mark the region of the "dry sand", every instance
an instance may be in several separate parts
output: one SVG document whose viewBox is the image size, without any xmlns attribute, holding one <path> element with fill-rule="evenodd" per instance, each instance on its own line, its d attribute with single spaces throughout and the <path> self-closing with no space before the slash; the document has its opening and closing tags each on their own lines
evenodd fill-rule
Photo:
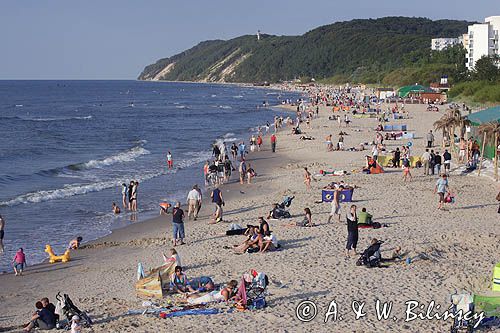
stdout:
<svg viewBox="0 0 500 333">
<path fill-rule="evenodd" d="M 265 139 L 264 152 L 250 154 L 250 161 L 259 175 L 251 185 L 230 184 L 223 187 L 226 204 L 225 224 L 207 225 L 212 206 L 206 202 L 198 221 L 186 221 L 187 245 L 177 247 L 189 277 L 209 275 L 219 284 L 239 277 L 252 268 L 267 273 L 270 279 L 268 305 L 264 310 L 227 313 L 207 316 L 188 316 L 171 319 L 143 316 L 123 316 L 128 309 L 141 309 L 142 300 L 136 297 L 134 288 L 137 262 L 142 262 L 147 268 L 162 263 L 161 253 L 170 249 L 171 224 L 170 217 L 162 217 L 115 231 L 109 236 L 94 242 L 86 249 L 73 252 L 73 261 L 65 264 L 45 264 L 29 267 L 23 278 L 9 274 L 0 276 L 0 332 L 17 331 L 33 311 L 34 302 L 44 296 L 51 298 L 59 291 L 69 293 L 77 305 L 88 311 L 95 320 L 92 332 L 170 332 L 174 330 L 217 332 L 298 332 L 302 331 L 335 332 L 447 332 L 452 323 L 434 320 L 416 320 L 405 323 L 405 300 L 416 300 L 425 305 L 434 300 L 444 308 L 449 306 L 448 295 L 456 289 L 487 290 L 493 265 L 499 260 L 500 247 L 499 222 L 495 197 L 498 190 L 489 180 L 477 177 L 452 175 L 450 182 L 458 200 L 445 211 L 437 211 L 437 196 L 433 194 L 436 176 L 423 176 L 423 169 L 413 169 L 414 181 L 403 185 L 401 170 L 386 169 L 386 173 L 377 175 L 353 174 L 343 177 L 321 177 L 312 183 L 313 190 L 306 191 L 302 179 L 305 165 L 314 175 L 321 169 L 360 169 L 368 152 L 326 151 L 325 136 L 332 133 L 335 144 L 339 130 L 337 122 L 327 120 L 328 113 L 324 107 L 312 124 L 312 129 L 302 129 L 317 140 L 301 141 L 286 128 L 279 132 L 277 154 L 269 152 L 269 138 Z M 410 264 L 390 264 L 388 268 L 369 268 L 355 266 L 356 258 L 344 258 L 346 235 L 345 214 L 349 204 L 342 204 L 342 222 L 326 223 L 331 204 L 315 204 L 321 197 L 321 188 L 330 182 L 342 180 L 357 185 L 353 201 L 359 208 L 366 207 L 374 216 L 374 220 L 389 226 L 376 230 L 360 230 L 358 250 L 364 250 L 372 237 L 385 240 L 382 248 L 384 257 L 389 257 L 397 245 L 412 256 L 425 253 L 429 260 L 416 260 Z M 222 246 L 239 243 L 244 236 L 220 236 L 233 223 L 257 223 L 257 216 L 266 215 L 272 202 L 280 201 L 284 192 L 296 196 L 291 208 L 294 221 L 302 218 L 303 207 L 311 207 L 316 228 L 285 227 L 291 221 L 268 221 L 283 247 L 282 251 L 269 253 L 236 255 Z M 408 124 L 409 130 L 416 132 L 413 155 L 420 155 L 423 151 L 423 137 L 442 113 L 425 112 L 425 107 L 408 105 L 411 119 L 394 121 Z M 353 119 L 352 126 L 346 130 L 345 147 L 374 140 L 376 119 Z M 306 299 L 317 303 L 318 314 L 314 320 L 304 323 L 298 320 L 295 313 L 297 305 Z M 394 308 L 389 319 L 378 321 L 375 314 L 375 300 L 393 303 Z M 331 300 L 336 302 L 342 320 L 323 322 Z M 365 302 L 366 316 L 356 320 L 350 304 L 354 300 Z M 407 141 L 388 141 L 388 149 L 401 145 Z"/>
</svg>

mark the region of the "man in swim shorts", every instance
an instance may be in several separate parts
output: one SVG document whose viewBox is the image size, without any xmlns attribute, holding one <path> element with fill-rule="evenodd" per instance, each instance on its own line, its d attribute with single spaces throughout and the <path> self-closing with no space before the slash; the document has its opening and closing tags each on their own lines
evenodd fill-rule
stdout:
<svg viewBox="0 0 500 333">
<path fill-rule="evenodd" d="M 331 212 L 328 219 L 328 224 L 329 222 L 330 224 L 332 217 L 337 216 L 338 222 L 340 222 L 341 215 L 340 212 L 340 192 L 345 188 L 342 185 L 334 191 L 334 194 L 333 199 L 331 205 L 332 207 Z"/>
</svg>

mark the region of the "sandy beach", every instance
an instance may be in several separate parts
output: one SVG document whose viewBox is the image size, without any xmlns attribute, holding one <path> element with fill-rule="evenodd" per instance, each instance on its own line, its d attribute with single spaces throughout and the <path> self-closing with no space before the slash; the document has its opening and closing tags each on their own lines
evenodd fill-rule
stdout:
<svg viewBox="0 0 500 333">
<path fill-rule="evenodd" d="M 55 301 L 54 296 L 59 291 L 68 293 L 79 307 L 90 313 L 96 324 L 83 332 L 171 332 L 178 329 L 187 332 L 239 332 L 243 331 L 298 332 L 304 331 L 325 332 L 449 332 L 450 321 L 417 319 L 405 323 L 406 300 L 414 300 L 425 306 L 434 301 L 444 309 L 449 307 L 449 295 L 456 290 L 482 291 L 488 289 L 493 266 L 499 261 L 500 241 L 496 196 L 499 187 L 489 179 L 472 174 L 467 177 L 451 172 L 450 185 L 456 196 L 456 202 L 443 211 L 437 209 L 437 195 L 432 193 L 438 176 L 423 176 L 423 169 L 412 169 L 413 181 L 403 184 L 401 169 L 386 168 L 383 174 L 366 174 L 351 171 L 362 169 L 369 151 L 327 151 L 324 138 L 331 133 L 335 144 L 340 130 L 336 121 L 327 120 L 332 108 L 322 106 L 310 129 L 304 125 L 301 129 L 315 140 L 303 141 L 286 126 L 277 133 L 277 153 L 270 152 L 269 136 L 264 137 L 264 151 L 248 154 L 248 160 L 258 174 L 253 184 L 239 185 L 234 172 L 230 183 L 221 187 L 226 202 L 224 222 L 213 225 L 208 223 L 214 207 L 206 198 L 198 221 L 185 221 L 187 244 L 177 247 L 188 277 L 211 276 L 218 285 L 236 279 L 251 269 L 266 273 L 270 280 L 266 306 L 263 310 L 225 312 L 213 315 L 162 319 L 157 316 L 125 315 L 129 309 L 142 309 L 143 299 L 137 297 L 134 288 L 138 261 L 148 268 L 162 264 L 162 253 L 171 248 L 171 216 L 163 216 L 116 230 L 110 235 L 85 245 L 83 249 L 73 251 L 70 263 L 44 264 L 28 267 L 23 277 L 6 274 L 0 275 L 0 332 L 19 332 L 30 317 L 36 300 L 46 296 Z M 388 263 L 386 268 L 369 268 L 356 266 L 357 257 L 345 258 L 344 252 L 347 233 L 345 216 L 351 203 L 342 203 L 342 221 L 327 223 L 331 207 L 329 203 L 315 203 L 321 199 L 321 189 L 329 183 L 342 180 L 356 186 L 352 204 L 367 208 L 377 222 L 388 225 L 379 229 L 360 229 L 358 252 L 368 247 L 372 238 L 383 240 L 382 257 L 390 257 L 395 247 L 400 246 L 407 257 L 420 257 L 409 263 Z M 244 240 L 243 236 L 223 236 L 230 224 L 258 224 L 258 217 L 267 215 L 273 202 L 279 202 L 285 193 L 295 197 L 290 209 L 292 219 L 268 221 L 283 249 L 273 252 L 236 255 L 229 247 Z M 411 118 L 390 121 L 395 124 L 408 124 L 408 130 L 415 133 L 412 155 L 419 156 L 424 152 L 424 137 L 435 121 L 444 114 L 445 106 L 441 106 L 440 112 L 426 112 L 426 105 L 405 105 Z M 377 119 L 353 119 L 349 128 L 343 127 L 346 148 L 374 140 Z M 344 176 L 315 176 L 310 191 L 306 190 L 303 180 L 303 167 L 307 167 L 313 175 L 328 169 L 345 170 L 351 174 Z M 317 316 L 309 322 L 301 322 L 296 315 L 296 307 L 307 299 L 317 305 Z M 377 320 L 375 305 L 377 300 L 394 303 L 391 317 L 385 320 Z M 301 220 L 306 207 L 310 207 L 315 228 L 290 227 L 285 224 Z M 351 307 L 353 301 L 365 302 L 364 308 L 365 316 L 357 319 Z M 333 300 L 338 307 L 338 317 L 325 323 L 325 316 Z M 386 141 L 388 151 L 404 144 L 409 140 Z M 438 132 L 435 142 L 439 145 L 442 137 Z M 227 311 L 230 307 L 226 305 L 216 305 Z"/>
</svg>

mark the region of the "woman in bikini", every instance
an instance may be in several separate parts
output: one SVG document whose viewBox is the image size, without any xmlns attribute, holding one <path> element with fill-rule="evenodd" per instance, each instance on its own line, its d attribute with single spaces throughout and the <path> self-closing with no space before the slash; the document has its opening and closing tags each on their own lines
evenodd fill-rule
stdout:
<svg viewBox="0 0 500 333">
<path fill-rule="evenodd" d="M 306 186 L 306 189 L 309 190 L 311 189 L 311 175 L 307 168 L 308 167 L 304 167 L 304 182 Z"/>
</svg>

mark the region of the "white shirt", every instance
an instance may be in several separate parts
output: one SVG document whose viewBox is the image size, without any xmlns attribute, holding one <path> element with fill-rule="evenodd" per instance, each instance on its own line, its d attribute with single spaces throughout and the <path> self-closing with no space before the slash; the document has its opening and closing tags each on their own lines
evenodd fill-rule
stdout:
<svg viewBox="0 0 500 333">
<path fill-rule="evenodd" d="M 201 197 L 199 193 L 196 189 L 192 189 L 188 194 L 187 199 L 189 200 L 193 200 L 200 201 L 201 199 Z"/>
<path fill-rule="evenodd" d="M 378 152 L 379 154 L 377 147 L 375 146 L 373 146 L 372 151 L 372 156 L 378 156 Z"/>
<path fill-rule="evenodd" d="M 278 241 L 274 234 L 269 235 L 271 236 L 264 236 L 263 240 L 264 239 L 266 241 L 271 241 L 271 242 L 276 248 L 278 245 Z"/>
<path fill-rule="evenodd" d="M 422 155 L 422 159 L 425 161 L 430 161 L 431 157 L 430 153 L 428 152 L 424 152 Z"/>
</svg>

